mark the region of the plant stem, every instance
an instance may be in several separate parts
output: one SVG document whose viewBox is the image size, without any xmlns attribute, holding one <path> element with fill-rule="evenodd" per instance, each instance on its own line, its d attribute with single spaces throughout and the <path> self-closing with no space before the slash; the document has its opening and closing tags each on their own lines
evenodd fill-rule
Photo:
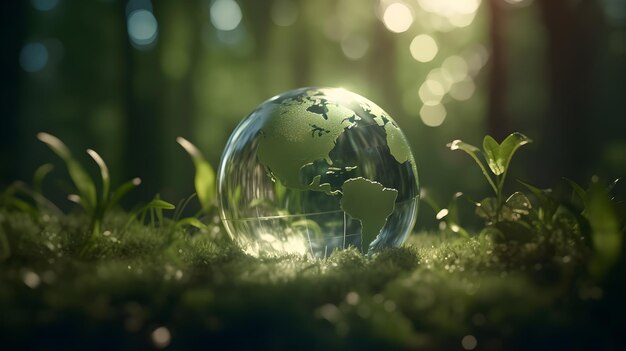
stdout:
<svg viewBox="0 0 626 351">
<path fill-rule="evenodd" d="M 471 153 L 468 153 L 475 161 L 479 166 L 483 174 L 486 178 L 488 182 L 496 194 L 498 193 L 498 189 L 493 181 L 489 175 L 489 174 L 480 159 L 474 154 L 470 152 Z"/>
</svg>

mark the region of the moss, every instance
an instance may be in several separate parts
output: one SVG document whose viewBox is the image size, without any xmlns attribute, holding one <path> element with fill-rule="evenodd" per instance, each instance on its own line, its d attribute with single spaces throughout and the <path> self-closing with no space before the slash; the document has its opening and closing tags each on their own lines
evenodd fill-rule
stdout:
<svg viewBox="0 0 626 351">
<path fill-rule="evenodd" d="M 389 249 L 367 258 L 354 249 L 334 253 L 326 261 L 296 256 L 253 258 L 242 253 L 216 227 L 192 234 L 172 225 L 157 227 L 132 224 L 126 228 L 127 214 L 115 212 L 104 224 L 105 233 L 85 242 L 86 219 L 79 215 L 35 218 L 27 214 L 0 212 L 0 229 L 8 241 L 10 253 L 0 265 L 0 339 L 4 348 L 59 349 L 156 349 L 152 333 L 159 327 L 168 328 L 170 349 L 204 348 L 255 349 L 460 349 L 463 336 L 476 336 L 479 349 L 576 348 L 611 349 L 617 327 L 600 321 L 616 321 L 625 308 L 617 297 L 624 285 L 604 286 L 586 277 L 587 244 L 574 233 L 542 233 L 522 243 L 495 242 L 484 234 L 467 239 L 440 233 L 415 233 L 403 248 Z"/>
</svg>

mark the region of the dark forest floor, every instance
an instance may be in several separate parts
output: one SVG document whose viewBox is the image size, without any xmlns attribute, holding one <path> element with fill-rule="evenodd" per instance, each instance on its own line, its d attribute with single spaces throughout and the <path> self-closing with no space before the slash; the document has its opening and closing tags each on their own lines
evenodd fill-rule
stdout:
<svg viewBox="0 0 626 351">
<path fill-rule="evenodd" d="M 520 242 L 497 243 L 485 234 L 466 239 L 446 233 L 414 233 L 403 248 L 390 249 L 366 258 L 354 249 L 334 253 L 329 259 L 321 260 L 293 256 L 252 258 L 231 244 L 217 226 L 195 234 L 173 226 L 154 227 L 133 222 L 124 230 L 129 217 L 123 213 L 112 214 L 104 224 L 104 234 L 95 236 L 87 247 L 81 239 L 89 223 L 82 215 L 32 217 L 25 213 L 0 211 L 0 238 L 5 242 L 0 263 L 0 350 L 107 349 L 123 350 L 152 349 L 313 349 L 500 350 L 574 349 L 622 350 L 621 334 L 626 316 L 623 269 L 617 268 L 604 280 L 593 279 L 587 274 L 589 251 L 584 238 L 557 232 Z"/>
</svg>

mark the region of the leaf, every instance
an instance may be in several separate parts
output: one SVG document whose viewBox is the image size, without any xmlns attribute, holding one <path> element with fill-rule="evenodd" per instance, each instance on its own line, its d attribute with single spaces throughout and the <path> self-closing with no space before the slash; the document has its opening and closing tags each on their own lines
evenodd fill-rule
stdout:
<svg viewBox="0 0 626 351">
<path fill-rule="evenodd" d="M 306 230 L 308 235 L 316 240 L 321 240 L 324 236 L 321 228 L 318 223 L 312 220 L 308 219 L 299 219 L 301 220 L 294 221 L 291 225 L 295 228 L 302 228 Z"/>
<path fill-rule="evenodd" d="M 558 202 L 554 200 L 551 196 L 548 196 L 547 191 L 538 188 L 528 183 L 519 180 L 517 181 L 531 191 L 536 198 L 539 204 L 544 220 L 551 222 L 558 208 Z"/>
<path fill-rule="evenodd" d="M 482 200 L 478 203 L 476 205 L 475 213 L 480 217 L 484 218 L 489 222 L 494 222 L 497 220 L 498 200 L 494 197 L 489 197 Z"/>
<path fill-rule="evenodd" d="M 494 174 L 497 175 L 504 173 L 505 169 L 499 157 L 500 151 L 500 146 L 492 136 L 486 135 L 483 140 L 483 148 L 486 159 L 489 167 Z"/>
<path fill-rule="evenodd" d="M 154 199 L 144 206 L 144 209 L 156 209 L 173 210 L 177 207 L 176 206 L 170 203 L 160 199 Z"/>
<path fill-rule="evenodd" d="M 435 214 L 440 214 L 438 213 L 442 210 L 441 208 L 430 195 L 427 189 L 423 188 L 422 188 L 420 192 L 420 200 L 421 200 L 425 203 L 432 209 Z"/>
<path fill-rule="evenodd" d="M 191 226 L 192 226 L 198 229 L 206 229 L 207 225 L 201 222 L 198 218 L 192 217 L 187 217 L 189 218 L 184 218 L 176 222 L 176 227 Z"/>
<path fill-rule="evenodd" d="M 595 253 L 590 265 L 590 270 L 592 274 L 598 278 L 602 278 L 612 267 L 618 260 L 620 256 L 622 247 L 623 234 L 620 229 L 616 211 L 610 199 L 608 191 L 605 187 L 595 182 L 587 192 L 585 212 L 590 224 L 592 233 L 592 242 Z"/>
<path fill-rule="evenodd" d="M 124 183 L 114 190 L 109 201 L 107 206 L 107 210 L 108 210 L 116 206 L 119 202 L 127 193 L 141 184 L 141 178 L 133 178 L 133 179 Z"/>
<path fill-rule="evenodd" d="M 176 140 L 187 152 L 191 157 L 195 167 L 196 171 L 194 183 L 198 198 L 203 210 L 207 210 L 213 204 L 215 196 L 215 173 L 212 167 L 205 159 L 195 145 L 182 137 L 178 137 Z"/>
<path fill-rule="evenodd" d="M 248 207 L 250 208 L 254 208 L 268 203 L 268 202 L 266 199 L 262 198 L 254 198 L 250 203 Z"/>
<path fill-rule="evenodd" d="M 572 194 L 578 196 L 579 200 L 582 202 L 584 202 L 586 198 L 586 192 L 579 184 L 572 180 L 564 177 L 563 179 L 568 182 L 568 184 L 572 187 L 574 194 Z"/>
<path fill-rule="evenodd" d="M 498 193 L 498 189 L 480 159 L 478 155 L 480 154 L 480 149 L 472 145 L 457 139 L 446 145 L 451 150 L 461 150 L 465 152 L 472 157 L 481 170 L 483 174 L 494 191 L 494 192 Z"/>
<path fill-rule="evenodd" d="M 37 136 L 39 140 L 48 145 L 48 147 L 64 161 L 69 174 L 73 182 L 80 194 L 80 203 L 86 210 L 93 211 L 96 206 L 96 189 L 95 184 L 79 163 L 73 158 L 69 150 L 61 140 L 47 133 L 39 133 Z"/>
<path fill-rule="evenodd" d="M 42 184 L 44 179 L 54 168 L 55 167 L 51 164 L 47 163 L 42 165 L 35 170 L 33 177 L 33 189 L 37 192 L 41 194 L 42 192 Z"/>
<path fill-rule="evenodd" d="M 528 215 L 532 207 L 529 199 L 523 193 L 519 192 L 515 192 L 506 200 L 504 205 L 502 209 L 502 218 L 509 221 L 516 221 L 520 219 L 524 215 Z"/>
<path fill-rule="evenodd" d="M 106 164 L 99 154 L 95 151 L 91 149 L 87 149 L 87 153 L 89 154 L 99 167 L 101 176 L 102 184 L 102 189 L 101 206 L 106 203 L 109 197 L 110 183 L 110 177 L 108 168 Z"/>
<path fill-rule="evenodd" d="M 487 160 L 489 166 L 492 172 L 496 175 L 500 175 L 506 173 L 512 158 L 517 149 L 522 146 L 533 141 L 521 133 L 512 133 L 499 145 L 491 136 L 487 135 L 483 141 L 483 147 Z"/>
<path fill-rule="evenodd" d="M 11 187 L 7 190 L 12 189 L 16 193 L 21 193 L 31 198 L 35 203 L 40 212 L 45 209 L 53 214 L 58 217 L 62 217 L 64 213 L 49 200 L 42 195 L 41 193 L 31 189 L 24 183 L 20 181 L 16 181 L 18 182 L 13 183 Z M 36 211 L 32 214 L 37 214 Z"/>
</svg>

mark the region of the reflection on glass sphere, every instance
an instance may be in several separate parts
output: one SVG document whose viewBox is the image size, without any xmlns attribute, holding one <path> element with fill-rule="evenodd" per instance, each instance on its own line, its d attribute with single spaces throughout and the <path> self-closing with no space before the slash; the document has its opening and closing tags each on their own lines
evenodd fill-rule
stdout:
<svg viewBox="0 0 626 351">
<path fill-rule="evenodd" d="M 302 88 L 278 95 L 263 103 L 240 123 L 231 135 L 221 159 L 218 175 L 218 192 L 221 217 L 230 236 L 249 253 L 256 256 L 263 254 L 292 253 L 308 254 L 317 257 L 326 257 L 334 250 L 355 247 L 365 253 L 373 253 L 383 248 L 400 246 L 411 231 L 415 220 L 419 190 L 415 162 L 408 143 L 393 119 L 378 106 L 361 96 L 343 89 L 333 88 Z"/>
</svg>

